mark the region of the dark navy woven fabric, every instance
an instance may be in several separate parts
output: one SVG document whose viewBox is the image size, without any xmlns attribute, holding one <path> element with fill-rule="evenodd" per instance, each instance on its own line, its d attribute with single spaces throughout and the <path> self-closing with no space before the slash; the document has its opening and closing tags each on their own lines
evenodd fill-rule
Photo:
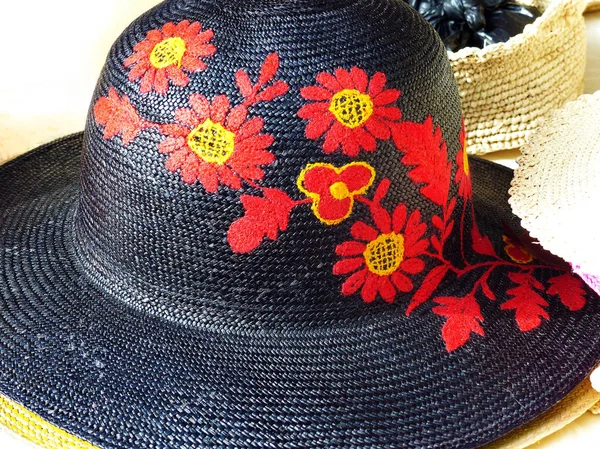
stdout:
<svg viewBox="0 0 600 449">
<path fill-rule="evenodd" d="M 533 332 L 519 332 L 513 314 L 499 308 L 513 285 L 501 270 L 487 281 L 498 299 L 481 303 L 486 337 L 472 339 L 458 351 L 447 352 L 439 333 L 445 319 L 431 312 L 435 304 L 426 303 L 407 317 L 405 313 L 413 292 L 398 295 L 394 304 L 340 295 L 341 277 L 332 275 L 336 245 L 347 240 L 355 220 L 370 221 L 369 211 L 356 207 L 352 219 L 330 228 L 320 224 L 309 207 L 293 210 L 287 231 L 248 254 L 235 254 L 226 240 L 229 225 L 245 213 L 239 195 L 257 193 L 252 186 L 210 193 L 165 168 L 165 155 L 156 150 L 165 136 L 159 127 L 147 127 L 128 145 L 121 136 L 108 139 L 92 108 L 115 87 L 148 123 L 172 123 L 175 110 L 187 106 L 191 92 L 211 98 L 225 93 L 236 105 L 243 100 L 234 79 L 241 67 L 255 80 L 265 56 L 276 51 L 281 61 L 276 77 L 290 85 L 286 96 L 253 106 L 252 113 L 265 119 L 264 131 L 276 137 L 270 149 L 277 161 L 265 167 L 264 186 L 275 186 L 298 198 L 297 175 L 307 163 L 325 161 L 339 166 L 351 160 L 341 152 L 324 155 L 320 142 L 305 138 L 306 123 L 295 114 L 304 103 L 300 89 L 314 84 L 318 73 L 359 66 L 368 73 L 385 72 L 389 87 L 402 91 L 398 104 L 405 120 L 421 124 L 429 116 L 441 127 L 452 164 L 460 150 L 461 114 L 457 89 L 443 46 L 430 26 L 403 2 L 392 0 L 249 0 L 166 1 L 134 22 L 114 44 L 95 92 L 86 132 L 47 145 L 0 168 L 0 392 L 64 429 L 105 449 L 230 448 L 324 449 L 475 448 L 495 439 L 546 411 L 582 381 L 600 359 L 600 301 L 588 291 L 585 308 L 572 313 L 553 301 L 549 307 L 552 318 Z M 129 80 L 124 61 L 149 31 L 180 20 L 200 21 L 204 29 L 213 29 L 216 52 L 184 88 L 170 84 L 167 94 L 140 93 L 140 83 Z M 522 231 L 506 200 L 512 172 L 493 164 L 471 158 L 474 210 L 481 231 L 501 254 L 507 226 L 516 234 Z M 390 210 L 401 201 L 428 220 L 438 211 L 413 182 L 391 141 L 380 141 L 374 153 L 361 152 L 360 159 L 393 182 L 382 204 Z M 482 273 L 474 271 L 460 278 L 443 281 L 438 296 L 465 296 Z M 449 238 L 448 258 L 461 265 L 458 224 Z M 553 269 L 535 272 L 541 282 L 551 277 Z M 460 199 L 453 217 L 457 220 L 464 204 Z M 470 236 L 472 222 L 462 231 Z M 458 198 L 456 184 L 450 194 Z"/>
</svg>

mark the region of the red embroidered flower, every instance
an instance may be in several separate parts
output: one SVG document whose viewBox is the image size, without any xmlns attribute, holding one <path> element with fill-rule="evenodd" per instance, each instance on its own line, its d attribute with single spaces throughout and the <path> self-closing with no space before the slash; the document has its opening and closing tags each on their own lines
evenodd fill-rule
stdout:
<svg viewBox="0 0 600 449">
<path fill-rule="evenodd" d="M 165 165 L 172 172 L 180 170 L 184 182 L 192 184 L 198 179 L 208 192 L 215 193 L 220 183 L 237 190 L 241 189 L 242 180 L 252 181 L 262 179 L 265 173 L 259 166 L 272 163 L 275 159 L 272 153 L 265 150 L 275 141 L 272 135 L 260 134 L 265 122 L 260 118 L 247 119 L 248 112 L 245 106 L 238 106 L 232 109 L 228 97 L 224 95 L 218 96 L 211 102 L 201 94 L 195 94 L 190 97 L 191 108 L 182 108 L 175 111 L 175 117 L 180 124 L 161 125 L 162 132 L 169 136 L 158 146 L 161 153 L 170 155 Z"/>
<path fill-rule="evenodd" d="M 334 75 L 327 73 L 321 73 L 315 78 L 319 84 L 301 89 L 301 95 L 304 99 L 316 101 L 301 108 L 298 113 L 299 117 L 308 121 L 305 134 L 307 138 L 316 140 L 325 134 L 323 149 L 328 153 L 336 151 L 340 146 L 345 154 L 352 157 L 357 156 L 361 148 L 371 152 L 376 150 L 376 139 L 387 140 L 391 137 L 391 124 L 400 120 L 402 115 L 399 108 L 391 105 L 397 101 L 401 93 L 395 89 L 384 89 L 387 81 L 384 73 L 378 72 L 370 79 L 364 70 L 354 67 L 349 71 L 337 68 Z"/>
<path fill-rule="evenodd" d="M 129 80 L 133 82 L 141 78 L 140 93 L 147 93 L 153 90 L 160 94 L 165 94 L 168 90 L 169 80 L 178 86 L 185 87 L 189 82 L 189 77 L 182 71 L 195 72 L 203 70 L 207 67 L 202 58 L 208 57 L 216 53 L 216 47 L 208 42 L 212 39 L 214 34 L 212 30 L 203 31 L 200 22 L 190 23 L 187 19 L 175 25 L 171 22 L 165 24 L 161 30 L 154 29 L 148 32 L 146 39 L 138 43 L 134 48 L 135 53 L 126 59 L 124 63 L 125 67 L 133 67 L 129 74 Z"/>
<path fill-rule="evenodd" d="M 521 245 L 517 242 L 506 236 L 503 236 L 503 240 L 506 244 L 504 248 L 507 255 L 515 262 L 519 264 L 527 264 L 533 261 L 533 257 L 525 247 Z"/>
<path fill-rule="evenodd" d="M 455 182 L 458 186 L 458 193 L 464 200 L 472 197 L 472 186 L 470 176 L 470 170 L 468 157 L 466 149 L 466 131 L 463 123 L 462 129 L 459 135 L 459 139 L 461 143 L 461 149 L 457 154 L 456 159 L 456 163 L 458 166 L 455 177 Z"/>
<path fill-rule="evenodd" d="M 360 221 L 352 226 L 351 233 L 355 240 L 346 242 L 337 246 L 336 253 L 344 258 L 334 265 L 333 272 L 336 276 L 352 273 L 342 286 L 342 295 L 352 295 L 360 289 L 362 298 L 365 302 L 373 302 L 379 293 L 385 302 L 394 302 L 397 292 L 408 293 L 414 288 L 409 276 L 422 272 L 426 264 L 419 258 L 428 249 L 429 242 L 422 238 L 427 229 L 426 224 L 421 223 L 420 211 L 414 211 L 407 220 L 407 210 L 405 204 L 400 204 L 395 210 L 392 217 L 383 208 L 379 208 L 372 214 L 378 230 Z"/>
<path fill-rule="evenodd" d="M 309 164 L 301 173 L 297 181 L 298 189 L 313 200 L 312 209 L 317 218 L 324 223 L 331 225 L 337 224 L 349 217 L 353 209 L 355 196 L 366 193 L 375 180 L 375 169 L 364 162 L 354 162 L 338 168 L 330 164 L 324 163 Z"/>
</svg>

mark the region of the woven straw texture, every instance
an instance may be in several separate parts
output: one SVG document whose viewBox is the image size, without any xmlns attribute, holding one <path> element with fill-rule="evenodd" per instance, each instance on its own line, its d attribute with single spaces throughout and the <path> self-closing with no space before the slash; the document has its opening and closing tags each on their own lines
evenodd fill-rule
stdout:
<svg viewBox="0 0 600 449">
<path fill-rule="evenodd" d="M 511 170 L 465 156 L 459 93 L 444 47 L 435 32 L 418 13 L 399 0 L 169 0 L 137 19 L 113 45 L 93 98 L 85 133 L 56 141 L 0 167 L 0 393 L 62 429 L 104 449 L 168 449 L 184 447 L 219 449 L 394 449 L 398 448 L 469 449 L 492 441 L 550 409 L 586 378 L 600 359 L 600 301 L 567 266 L 530 254 L 520 240 L 523 230 L 507 204 Z"/>
<path fill-rule="evenodd" d="M 596 414 L 600 414 L 600 402 L 598 402 L 590 409 L 591 413 Z"/>
<path fill-rule="evenodd" d="M 578 97 L 583 93 L 586 40 L 583 12 L 585 7 L 585 0 L 541 0 L 531 2 L 543 11 L 543 15 L 532 24 L 527 26 L 523 33 L 504 43 L 492 45 L 483 49 L 467 48 L 448 54 L 459 86 L 468 135 L 468 151 L 472 154 L 482 154 L 494 151 L 519 148 L 526 143 L 532 131 L 538 127 L 541 119 L 545 117 L 553 110 Z"/>
<path fill-rule="evenodd" d="M 600 403 L 590 408 L 590 404 L 596 404 L 600 399 L 600 393 L 592 388 L 588 378 L 566 397 L 550 410 L 529 423 L 515 430 L 498 440 L 483 447 L 482 449 L 522 449 L 529 446 L 559 430 L 589 410 L 595 414 L 600 413 Z M 0 424 L 45 449 L 96 449 L 98 448 L 74 436 L 55 426 L 8 398 L 0 396 Z"/>
<path fill-rule="evenodd" d="M 589 380 L 588 378 L 554 407 L 534 420 L 524 425 L 496 441 L 481 449 L 522 449 L 530 446 L 564 427 L 578 418 L 585 413 L 595 404 L 600 400 L 600 393 L 593 389 Z"/>
<path fill-rule="evenodd" d="M 600 200 L 600 110 L 600 91 L 593 95 L 584 95 L 578 101 L 570 103 L 562 109 L 554 112 L 534 136 L 529 144 L 522 148 L 523 156 L 518 159 L 519 166 L 512 183 L 510 204 L 517 215 L 522 218 L 522 224 L 543 247 L 574 265 L 578 271 L 593 276 L 600 276 L 600 237 L 597 231 L 598 224 L 594 214 Z"/>
</svg>

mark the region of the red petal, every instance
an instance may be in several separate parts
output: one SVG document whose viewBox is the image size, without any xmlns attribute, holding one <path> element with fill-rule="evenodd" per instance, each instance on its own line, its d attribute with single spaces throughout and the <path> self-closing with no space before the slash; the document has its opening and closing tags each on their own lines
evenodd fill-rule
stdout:
<svg viewBox="0 0 600 449">
<path fill-rule="evenodd" d="M 364 302 L 369 303 L 374 301 L 377 295 L 378 288 L 378 277 L 372 273 L 368 272 L 361 292 L 361 295 Z"/>
<path fill-rule="evenodd" d="M 185 146 L 186 144 L 185 138 L 181 137 L 168 137 L 160 143 L 158 148 L 160 153 L 166 154 L 171 153 Z"/>
<path fill-rule="evenodd" d="M 376 106 L 384 106 L 396 102 L 399 98 L 401 94 L 400 90 L 392 89 L 388 89 L 376 96 L 372 103 Z"/>
<path fill-rule="evenodd" d="M 230 110 L 230 101 L 226 95 L 218 95 L 213 101 L 210 108 L 210 115 L 212 120 L 219 123 L 223 124 Z"/>
<path fill-rule="evenodd" d="M 387 82 L 385 74 L 381 72 L 378 72 L 373 75 L 369 87 L 369 95 L 373 98 L 377 97 L 383 90 Z"/>
<path fill-rule="evenodd" d="M 405 204 L 401 203 L 395 209 L 393 213 L 392 222 L 392 228 L 393 232 L 399 234 L 402 230 L 406 222 L 407 209 Z"/>
<path fill-rule="evenodd" d="M 342 275 L 350 273 L 355 271 L 359 268 L 363 266 L 365 262 L 363 257 L 359 257 L 355 258 L 350 258 L 341 260 L 336 263 L 333 268 L 333 275 Z"/>
<path fill-rule="evenodd" d="M 196 72 L 204 70 L 207 68 L 207 65 L 201 60 L 195 57 L 185 54 L 183 58 L 182 57 L 182 62 L 181 67 L 186 70 L 190 72 Z"/>
<path fill-rule="evenodd" d="M 198 118 L 194 111 L 188 108 L 180 108 L 175 111 L 175 117 L 178 122 L 192 129 L 199 125 L 201 123 Z"/>
<path fill-rule="evenodd" d="M 379 120 L 375 117 L 373 117 L 367 121 L 365 125 L 367 129 L 372 135 L 378 139 L 383 140 L 388 140 L 391 136 L 391 132 L 389 127 L 383 122 Z"/>
<path fill-rule="evenodd" d="M 153 48 L 155 44 L 163 40 L 164 38 L 163 34 L 161 31 L 157 30 L 150 30 L 147 34 L 146 36 L 147 40 L 151 42 L 153 44 L 152 48 Z"/>
<path fill-rule="evenodd" d="M 312 120 L 307 124 L 305 134 L 306 138 L 314 140 L 320 138 L 325 132 L 329 130 L 331 126 L 334 119 L 331 114 L 328 114 Z"/>
<path fill-rule="evenodd" d="M 207 163 L 200 163 L 198 169 L 197 177 L 207 192 L 212 193 L 217 192 L 219 183 L 218 180 L 218 175 L 216 169 L 211 165 Z"/>
<path fill-rule="evenodd" d="M 273 79 L 275 75 L 279 68 L 279 57 L 277 53 L 270 53 L 266 58 L 261 69 L 258 81 L 258 86 L 263 86 Z"/>
<path fill-rule="evenodd" d="M 184 33 L 182 37 L 185 39 L 190 39 L 196 37 L 201 30 L 202 29 L 201 24 L 197 21 L 191 24 Z"/>
<path fill-rule="evenodd" d="M 152 68 L 151 68 L 146 71 L 146 72 L 143 77 L 140 86 L 140 92 L 143 94 L 148 93 L 152 91 L 152 86 L 153 86 L 156 73 L 156 69 Z"/>
<path fill-rule="evenodd" d="M 331 91 L 330 98 L 333 93 L 343 90 L 342 86 L 340 84 L 336 78 L 332 74 L 324 72 L 317 75 L 316 79 L 318 83 L 322 85 L 326 88 Z"/>
<path fill-rule="evenodd" d="M 137 81 L 140 78 L 147 73 L 147 72 L 151 67 L 151 66 L 148 60 L 143 60 L 130 70 L 128 77 L 129 80 L 133 82 Z"/>
<path fill-rule="evenodd" d="M 157 42 L 161 40 L 162 38 L 157 41 L 153 41 L 148 39 L 145 40 L 140 42 L 134 46 L 133 50 L 138 53 L 139 53 L 147 58 L 155 46 Z"/>
<path fill-rule="evenodd" d="M 192 94 L 189 99 L 190 104 L 198 116 L 199 123 L 203 123 L 210 115 L 210 104 L 207 98 L 200 94 Z"/>
<path fill-rule="evenodd" d="M 300 88 L 300 93 L 303 98 L 307 100 L 320 101 L 329 101 L 332 97 L 332 93 L 326 89 L 318 86 L 312 86 L 308 87 Z"/>
<path fill-rule="evenodd" d="M 222 165 L 224 166 L 219 166 L 217 170 L 219 179 L 221 183 L 235 190 L 239 190 L 243 187 L 240 179 L 228 166 Z"/>
<path fill-rule="evenodd" d="M 317 102 L 315 103 L 310 103 L 304 106 L 299 110 L 297 114 L 300 118 L 305 119 L 310 119 L 318 117 L 323 114 L 328 114 L 329 103 L 321 102 Z"/>
<path fill-rule="evenodd" d="M 385 277 L 380 277 L 378 289 L 380 294 L 385 302 L 390 303 L 394 302 L 396 295 L 396 290 L 392 284 L 387 276 L 383 276 Z"/>
<path fill-rule="evenodd" d="M 359 143 L 352 137 L 347 138 L 343 141 L 342 142 L 342 149 L 343 153 L 347 155 L 347 156 L 354 157 L 358 156 L 360 149 Z"/>
<path fill-rule="evenodd" d="M 259 117 L 255 117 L 248 121 L 243 124 L 237 134 L 236 137 L 237 140 L 240 141 L 250 136 L 258 134 L 262 129 L 264 125 L 264 120 Z"/>
<path fill-rule="evenodd" d="M 214 45 L 205 43 L 206 42 L 199 39 L 195 38 L 188 47 L 188 50 L 191 55 L 198 58 L 207 57 L 211 56 L 216 53 L 217 49 Z"/>
<path fill-rule="evenodd" d="M 166 70 L 162 69 L 157 69 L 154 84 L 154 90 L 158 93 L 162 95 L 166 94 L 169 88 L 167 75 Z"/>
<path fill-rule="evenodd" d="M 368 85 L 368 77 L 365 71 L 356 67 L 353 67 L 350 72 L 356 89 L 357 90 L 362 93 L 366 92 Z"/>
<path fill-rule="evenodd" d="M 198 159 L 196 155 L 192 153 L 188 153 L 184 162 L 181 168 L 181 173 L 182 179 L 185 183 L 190 184 L 194 184 L 198 177 L 198 172 L 199 166 Z"/>
<path fill-rule="evenodd" d="M 380 118 L 393 121 L 397 121 L 401 119 L 402 114 L 399 108 L 395 107 L 377 107 L 374 111 L 375 116 Z"/>
<path fill-rule="evenodd" d="M 368 271 L 367 269 L 363 269 L 353 274 L 343 283 L 341 291 L 344 296 L 348 296 L 353 294 L 357 292 L 359 288 L 363 286 L 367 275 Z"/>
<path fill-rule="evenodd" d="M 354 241 L 349 241 L 341 244 L 336 247 L 336 254 L 342 256 L 354 256 L 358 255 L 363 254 L 366 249 L 366 245 L 362 243 Z"/>
<path fill-rule="evenodd" d="M 335 75 L 339 83 L 342 87 L 344 89 L 353 89 L 355 88 L 353 79 L 352 78 L 350 74 L 347 70 L 340 68 L 335 71 Z"/>
<path fill-rule="evenodd" d="M 233 108 L 227 117 L 227 121 L 226 128 L 233 132 L 237 132 L 246 119 L 248 114 L 248 110 L 244 105 L 240 105 Z"/>
<path fill-rule="evenodd" d="M 410 274 L 416 274 L 422 272 L 425 267 L 424 262 L 419 259 L 413 258 L 411 259 L 406 259 L 401 263 L 400 268 L 403 271 Z"/>
<path fill-rule="evenodd" d="M 172 172 L 175 172 L 183 166 L 188 155 L 189 154 L 187 150 L 179 150 L 172 153 L 165 163 L 166 169 Z"/>
<path fill-rule="evenodd" d="M 376 151 L 377 145 L 375 138 L 361 127 L 358 128 L 355 128 L 353 132 L 354 132 L 355 138 L 360 147 L 366 151 L 371 152 Z"/>
<path fill-rule="evenodd" d="M 147 53 L 138 51 L 127 58 L 123 63 L 125 67 L 129 67 L 137 63 L 141 60 L 148 57 Z"/>
<path fill-rule="evenodd" d="M 379 236 L 379 232 L 370 226 L 363 222 L 359 221 L 353 225 L 351 229 L 351 233 L 352 237 L 358 240 L 367 241 L 365 242 L 370 242 L 374 240 Z"/>
<path fill-rule="evenodd" d="M 172 37 L 175 31 L 175 26 L 173 22 L 167 22 L 162 28 L 162 32 L 164 37 L 167 38 Z"/>
<path fill-rule="evenodd" d="M 170 80 L 176 85 L 180 87 L 186 87 L 189 83 L 189 79 L 187 75 L 179 68 L 173 65 L 166 68 L 166 72 Z"/>
<path fill-rule="evenodd" d="M 396 272 L 392 273 L 391 277 L 392 281 L 396 287 L 400 292 L 407 293 L 411 291 L 414 287 L 410 279 L 400 272 L 396 271 Z"/>
<path fill-rule="evenodd" d="M 161 125 L 161 131 L 162 133 L 172 137 L 186 137 L 190 134 L 190 129 L 180 125 L 174 124 L 168 124 L 164 125 Z"/>
<path fill-rule="evenodd" d="M 332 127 L 327 134 L 324 141 L 323 145 L 323 149 L 326 153 L 330 153 L 335 151 L 339 148 L 341 144 L 347 137 L 347 128 L 344 128 L 339 122 L 335 121 Z"/>
</svg>

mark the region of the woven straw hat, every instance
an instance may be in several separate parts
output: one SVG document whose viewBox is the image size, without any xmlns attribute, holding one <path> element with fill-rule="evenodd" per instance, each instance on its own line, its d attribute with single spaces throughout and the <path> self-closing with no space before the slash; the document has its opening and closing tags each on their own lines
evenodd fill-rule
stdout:
<svg viewBox="0 0 600 449">
<path fill-rule="evenodd" d="M 600 91 L 593 95 L 585 95 L 556 112 L 548 119 L 525 147 L 512 183 L 510 204 L 517 215 L 522 218 L 522 224 L 543 247 L 572 264 L 574 268 L 596 291 L 600 292 L 600 238 L 597 232 L 596 213 L 600 198 L 600 104 Z"/>
<path fill-rule="evenodd" d="M 568 267 L 531 253 L 521 240 L 524 231 L 508 206 L 510 170 L 466 156 L 458 90 L 443 46 L 432 28 L 406 4 L 393 0 L 248 0 L 173 0 L 162 3 L 135 21 L 113 45 L 94 95 L 85 132 L 56 141 L 0 167 L 0 386 L 4 423 L 39 434 L 41 426 L 76 447 L 127 448 L 301 448 L 477 447 L 492 441 L 547 411 L 583 381 L 600 359 L 600 300 Z"/>
</svg>

